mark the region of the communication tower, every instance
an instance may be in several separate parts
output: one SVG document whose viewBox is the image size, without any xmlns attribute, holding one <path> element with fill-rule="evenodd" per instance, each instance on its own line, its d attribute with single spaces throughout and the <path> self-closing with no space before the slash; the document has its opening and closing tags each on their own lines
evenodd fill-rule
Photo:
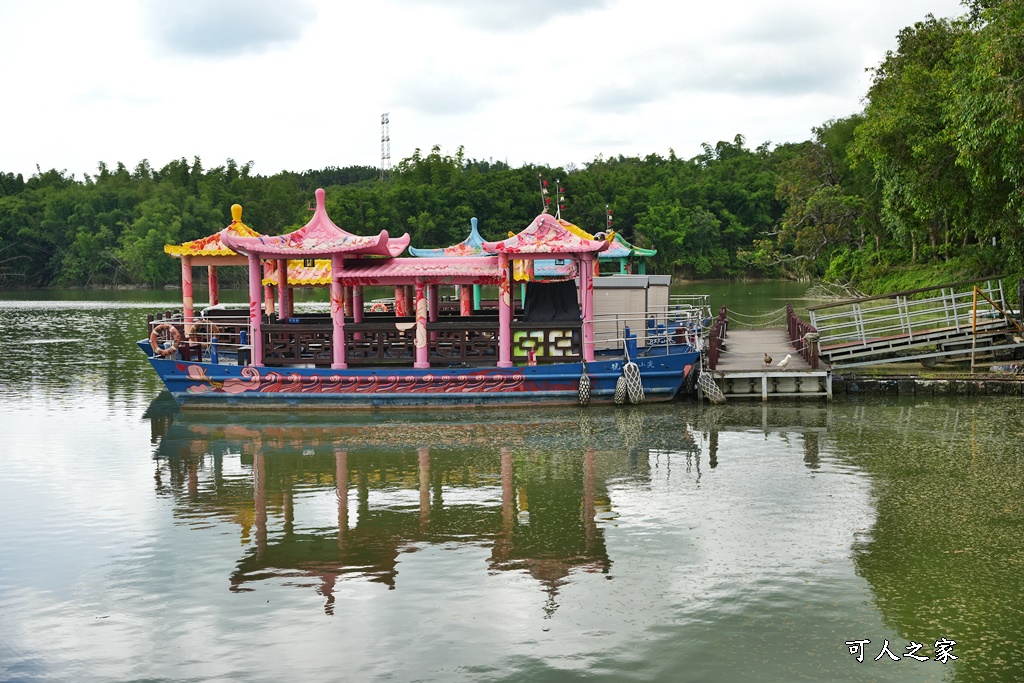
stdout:
<svg viewBox="0 0 1024 683">
<path fill-rule="evenodd" d="M 381 173 L 380 177 L 382 182 L 390 182 L 392 174 L 390 148 L 389 121 L 389 113 L 383 113 L 381 116 Z"/>
</svg>

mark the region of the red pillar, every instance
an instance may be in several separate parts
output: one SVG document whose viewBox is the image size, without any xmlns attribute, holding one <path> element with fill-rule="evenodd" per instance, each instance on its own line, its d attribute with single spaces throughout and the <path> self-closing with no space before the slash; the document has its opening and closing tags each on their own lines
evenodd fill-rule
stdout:
<svg viewBox="0 0 1024 683">
<path fill-rule="evenodd" d="M 217 268 L 216 266 L 210 265 L 208 269 L 209 305 L 212 306 L 219 304 L 219 288 Z"/>
<path fill-rule="evenodd" d="M 583 333 L 582 337 L 583 343 L 583 356 L 585 360 L 591 362 L 595 360 L 594 343 L 593 314 L 593 270 L 594 254 L 583 254 L 580 270 L 580 301 L 581 299 Z"/>
<path fill-rule="evenodd" d="M 186 255 L 181 257 L 181 274 L 184 321 L 187 326 L 191 322 L 194 316 L 193 287 L 191 258 Z"/>
<path fill-rule="evenodd" d="M 353 318 L 355 323 L 363 322 L 364 306 L 364 298 L 363 287 L 360 285 L 353 287 Z"/>
<path fill-rule="evenodd" d="M 438 320 L 439 310 L 439 302 L 440 294 L 438 285 L 433 284 L 428 286 L 428 306 L 429 322 L 435 322 Z M 432 342 L 438 337 L 436 332 L 431 332 L 429 336 Z"/>
<path fill-rule="evenodd" d="M 262 267 L 257 256 L 250 254 L 248 258 L 249 264 L 249 286 L 250 308 L 249 324 L 250 328 L 251 363 L 255 366 L 262 366 L 263 353 L 262 322 L 262 314 L 260 308 L 261 302 L 260 298 L 261 294 Z"/>
<path fill-rule="evenodd" d="M 277 289 L 279 318 L 286 318 L 288 308 L 286 299 L 288 286 L 287 283 L 287 259 L 279 259 L 276 261 L 277 269 Z"/>
<path fill-rule="evenodd" d="M 414 367 L 420 369 L 429 368 L 429 350 L 427 338 L 427 303 L 425 295 L 425 287 L 423 281 L 418 279 L 415 286 L 416 302 L 415 308 L 416 314 L 416 323 L 414 344 L 415 348 L 415 360 Z"/>
<path fill-rule="evenodd" d="M 394 308 L 396 317 L 405 317 L 409 315 L 406 305 L 405 287 L 401 285 L 395 285 L 394 289 L 395 309 Z"/>
<path fill-rule="evenodd" d="M 344 327 L 344 313 L 342 283 L 341 285 L 342 258 L 335 254 L 332 258 L 331 300 L 331 316 L 333 324 L 332 345 L 333 356 L 332 369 L 347 369 Z"/>
<path fill-rule="evenodd" d="M 512 300 L 510 264 L 507 254 L 501 253 L 499 257 L 500 280 L 498 291 L 499 331 L 499 349 L 497 366 L 501 368 L 507 368 L 512 366 L 511 355 L 511 336 Z"/>
</svg>

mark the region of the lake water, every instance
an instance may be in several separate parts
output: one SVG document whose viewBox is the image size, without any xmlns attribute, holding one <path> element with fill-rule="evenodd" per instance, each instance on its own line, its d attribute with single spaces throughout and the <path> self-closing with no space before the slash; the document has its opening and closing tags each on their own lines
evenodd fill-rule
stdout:
<svg viewBox="0 0 1024 683">
<path fill-rule="evenodd" d="M 176 306 L 176 293 L 47 292 L 0 295 L 0 678 L 6 681 L 706 681 L 1021 681 L 1024 677 L 1024 407 L 1019 398 L 899 400 L 887 397 L 712 406 L 690 402 L 615 408 L 282 414 L 178 411 L 133 343 L 145 334 L 145 314 Z M 797 284 L 688 286 L 751 316 L 769 313 L 803 291 Z M 865 639 L 862 662 L 849 651 Z M 942 638 L 955 642 L 941 663 Z"/>
</svg>

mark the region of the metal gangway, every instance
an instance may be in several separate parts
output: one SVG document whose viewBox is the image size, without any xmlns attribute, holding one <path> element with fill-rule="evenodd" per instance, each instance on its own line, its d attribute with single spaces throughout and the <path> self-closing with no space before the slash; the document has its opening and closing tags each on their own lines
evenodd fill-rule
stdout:
<svg viewBox="0 0 1024 683">
<path fill-rule="evenodd" d="M 1011 311 L 1006 303 L 1001 278 L 988 278 L 847 300 L 808 307 L 810 326 L 819 334 L 819 355 L 833 368 L 917 360 L 928 366 L 945 357 L 969 358 L 998 351 L 1011 351 L 1024 347 L 1019 311 Z"/>
</svg>

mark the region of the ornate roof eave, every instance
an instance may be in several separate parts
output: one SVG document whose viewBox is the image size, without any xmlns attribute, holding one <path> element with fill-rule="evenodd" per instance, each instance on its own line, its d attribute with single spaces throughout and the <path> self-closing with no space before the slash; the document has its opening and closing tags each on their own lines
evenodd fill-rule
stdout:
<svg viewBox="0 0 1024 683">
<path fill-rule="evenodd" d="M 482 247 L 484 241 L 478 231 L 478 219 L 474 216 L 471 220 L 471 228 L 469 236 L 460 243 L 448 247 L 435 249 L 409 248 L 409 253 L 413 256 L 424 258 L 455 257 L 469 257 L 490 256 Z"/>
<path fill-rule="evenodd" d="M 630 243 L 618 233 L 615 233 L 613 239 L 616 244 L 609 249 L 609 252 L 614 252 L 616 257 L 630 256 L 641 257 L 652 257 L 657 255 L 657 250 L 638 247 Z M 624 250 L 628 253 L 618 254 L 619 250 Z"/>
<path fill-rule="evenodd" d="M 493 242 L 484 242 L 483 249 L 490 253 L 502 253 L 513 256 L 555 255 L 597 253 L 606 250 L 610 244 L 604 240 L 591 240 L 578 236 L 568 229 L 550 214 L 539 214 L 526 229 L 504 240 Z"/>
<path fill-rule="evenodd" d="M 285 235 L 247 238 L 236 237 L 222 230 L 222 241 L 237 252 L 264 258 L 312 258 L 339 255 L 355 256 L 368 255 L 395 257 L 409 245 L 410 237 L 407 233 L 393 241 L 385 229 L 375 236 L 358 236 L 341 229 L 331 221 L 326 212 L 324 189 L 316 189 L 316 206 L 314 215 L 306 225 Z"/>
<path fill-rule="evenodd" d="M 237 257 L 238 253 L 224 245 L 222 236 L 225 232 L 242 237 L 259 237 L 261 234 L 241 222 L 242 206 L 237 203 L 231 206 L 232 223 L 222 230 L 206 237 L 176 245 L 168 244 L 164 246 L 165 253 L 176 258 L 181 258 L 185 256 L 195 257 L 199 256 L 220 258 Z"/>
</svg>

